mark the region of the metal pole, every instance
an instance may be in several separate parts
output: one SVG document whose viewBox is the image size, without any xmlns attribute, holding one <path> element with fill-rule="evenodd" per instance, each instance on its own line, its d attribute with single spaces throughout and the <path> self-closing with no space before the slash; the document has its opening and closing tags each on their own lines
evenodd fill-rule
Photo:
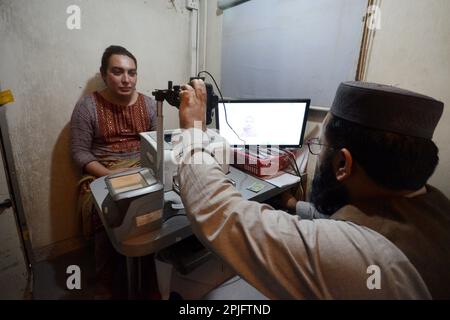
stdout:
<svg viewBox="0 0 450 320">
<path fill-rule="evenodd" d="M 163 177 L 164 179 L 164 144 L 163 137 L 164 133 L 163 120 L 163 101 L 158 100 L 157 103 L 157 177 L 161 184 L 164 184 Z"/>
<path fill-rule="evenodd" d="M 142 288 L 142 265 L 143 261 L 142 257 L 138 257 L 136 258 L 137 262 L 137 266 L 138 270 L 137 275 L 137 289 L 139 294 L 139 298 L 142 298 L 143 291 Z"/>
<path fill-rule="evenodd" d="M 135 279 L 136 277 L 135 272 L 136 272 L 135 268 L 135 264 L 134 257 L 126 257 L 127 266 L 127 270 L 128 290 L 128 299 L 130 300 L 135 299 L 136 287 Z"/>
</svg>

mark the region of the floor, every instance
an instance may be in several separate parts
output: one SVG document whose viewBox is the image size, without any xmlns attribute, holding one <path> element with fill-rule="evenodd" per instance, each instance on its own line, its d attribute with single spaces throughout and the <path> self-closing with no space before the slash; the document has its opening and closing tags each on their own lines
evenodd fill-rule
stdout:
<svg viewBox="0 0 450 320">
<path fill-rule="evenodd" d="M 17 300 L 29 298 L 29 294 L 31 285 L 31 279 L 29 277 L 24 255 L 21 249 L 21 245 L 17 231 L 14 215 L 11 209 L 0 209 L 0 300 Z M 0 201 L 5 198 L 0 197 Z"/>
<path fill-rule="evenodd" d="M 58 257 L 52 260 L 37 262 L 33 268 L 33 299 L 38 300 L 79 300 L 77 299 L 89 300 L 94 298 L 94 271 L 93 246 L 91 245 L 86 247 L 66 254 Z M 73 273 L 67 273 L 68 268 L 73 265 L 80 266 L 80 279 L 81 288 L 77 289 L 69 290 L 66 283 L 68 279 Z"/>
<path fill-rule="evenodd" d="M 93 249 L 92 245 L 88 247 L 69 253 L 52 260 L 36 263 L 33 269 L 34 284 L 32 298 L 38 300 L 58 300 L 62 299 L 67 300 L 90 300 L 94 298 L 94 270 Z M 209 255 L 207 259 L 185 274 L 178 272 L 172 264 L 156 259 L 156 265 L 158 276 L 159 288 L 163 299 L 175 298 L 188 300 L 195 299 L 201 299 L 215 288 L 219 286 L 234 276 L 234 272 L 213 255 Z M 81 288 L 70 290 L 67 287 L 67 282 L 72 273 L 67 273 L 68 267 L 72 265 L 79 266 L 81 273 Z"/>
</svg>

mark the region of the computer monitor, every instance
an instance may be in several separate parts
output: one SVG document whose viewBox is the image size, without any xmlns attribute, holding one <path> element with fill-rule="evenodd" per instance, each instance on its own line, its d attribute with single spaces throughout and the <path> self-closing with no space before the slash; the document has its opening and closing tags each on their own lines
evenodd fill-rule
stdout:
<svg viewBox="0 0 450 320">
<path fill-rule="evenodd" d="M 310 99 L 268 99 L 264 100 L 228 100 L 220 101 L 215 112 L 216 116 L 216 126 L 219 131 L 220 135 L 226 139 L 230 145 L 237 146 L 268 146 L 291 147 L 301 147 L 303 140 L 307 117 L 310 104 Z"/>
</svg>

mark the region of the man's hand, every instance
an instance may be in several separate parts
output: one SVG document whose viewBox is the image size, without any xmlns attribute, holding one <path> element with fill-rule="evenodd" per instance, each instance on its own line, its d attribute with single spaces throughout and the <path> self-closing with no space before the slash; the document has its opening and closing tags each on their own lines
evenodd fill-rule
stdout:
<svg viewBox="0 0 450 320">
<path fill-rule="evenodd" d="M 205 121 L 206 113 L 206 90 L 204 82 L 201 80 L 196 79 L 191 81 L 192 86 L 190 85 L 182 85 L 180 93 L 180 104 L 179 113 L 180 123 L 180 127 L 185 129 L 192 128 L 196 125 L 204 131 L 206 131 L 206 125 Z"/>
<path fill-rule="evenodd" d="M 286 191 L 282 193 L 280 197 L 280 205 L 283 209 L 287 210 L 294 211 L 296 210 L 297 198 L 296 199 L 294 195 L 292 195 L 291 191 Z"/>
</svg>

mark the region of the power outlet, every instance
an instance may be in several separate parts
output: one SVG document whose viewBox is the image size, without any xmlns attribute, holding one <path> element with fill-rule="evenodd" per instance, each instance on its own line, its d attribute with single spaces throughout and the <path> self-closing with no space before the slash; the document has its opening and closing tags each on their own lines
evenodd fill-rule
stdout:
<svg viewBox="0 0 450 320">
<path fill-rule="evenodd" d="M 197 0 L 186 0 L 186 8 L 190 10 L 198 10 L 199 8 L 199 1 Z"/>
</svg>

